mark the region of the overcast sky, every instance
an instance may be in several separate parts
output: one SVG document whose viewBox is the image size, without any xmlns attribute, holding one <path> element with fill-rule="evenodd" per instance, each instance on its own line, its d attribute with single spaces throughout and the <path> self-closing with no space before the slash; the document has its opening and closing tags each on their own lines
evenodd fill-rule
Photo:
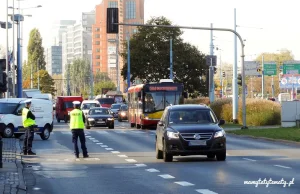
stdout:
<svg viewBox="0 0 300 194">
<path fill-rule="evenodd" d="M 243 39 L 246 39 L 245 46 L 246 61 L 253 59 L 262 52 L 276 52 L 281 49 L 286 49 L 291 50 L 296 59 L 300 59 L 300 28 L 298 20 L 299 16 L 295 15 L 300 11 L 296 0 L 228 0 L 145 0 L 145 20 L 147 20 L 152 16 L 165 16 L 177 25 L 209 27 L 212 22 L 214 27 L 223 28 L 234 28 L 234 8 L 237 8 L 237 25 L 242 27 L 237 28 Z M 24 25 L 24 47 L 26 50 L 30 31 L 34 27 L 39 29 L 43 38 L 44 47 L 50 46 L 51 42 L 51 29 L 53 21 L 66 19 L 75 20 L 79 20 L 82 12 L 93 10 L 96 5 L 102 2 L 100 0 L 24 0 L 20 2 L 21 8 L 33 7 L 41 4 L 43 8 L 35 9 L 25 9 L 23 14 L 31 14 L 32 18 L 25 18 Z M 219 58 L 221 53 L 222 58 L 222 62 L 232 63 L 234 54 L 233 34 L 226 32 L 214 32 L 215 40 L 214 44 L 223 51 L 215 51 Z M 184 40 L 189 42 L 196 46 L 205 54 L 209 54 L 210 36 L 210 31 L 186 30 L 183 36 Z M 0 0 L 0 21 L 6 21 L 6 0 Z M 0 45 L 6 46 L 6 38 L 5 29 L 0 29 Z M 12 6 L 13 0 L 9 0 L 9 6 Z M 12 35 L 9 39 L 11 48 L 12 42 Z M 27 55 L 25 52 L 23 59 L 26 59 Z M 19 1 L 15 0 L 15 7 Z M 9 34 L 12 34 L 12 30 L 9 30 Z M 9 9 L 9 14 L 13 11 Z M 239 51 L 238 56 L 240 56 L 240 46 Z"/>
</svg>

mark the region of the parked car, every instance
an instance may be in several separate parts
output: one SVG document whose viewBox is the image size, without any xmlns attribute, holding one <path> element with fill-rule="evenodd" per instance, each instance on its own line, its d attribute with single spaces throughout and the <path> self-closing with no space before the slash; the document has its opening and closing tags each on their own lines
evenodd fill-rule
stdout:
<svg viewBox="0 0 300 194">
<path fill-rule="evenodd" d="M 118 113 L 118 121 L 121 122 L 124 120 L 128 120 L 128 105 L 124 104 L 122 106 L 121 104 L 120 111 Z"/>
<path fill-rule="evenodd" d="M 213 111 L 207 105 L 181 105 L 167 106 L 160 120 L 157 125 L 156 136 L 156 159 L 164 159 L 165 162 L 170 162 L 173 160 L 173 156 L 200 155 L 207 155 L 207 157 L 212 159 L 216 157 L 220 161 L 224 161 L 226 158 L 226 135 L 224 130 L 219 126 L 225 124 L 224 120 L 218 121 Z"/>
<path fill-rule="evenodd" d="M 74 109 L 73 102 L 74 101 L 78 101 L 82 102 L 83 100 L 84 99 L 80 96 L 58 96 L 56 102 L 56 116 L 57 122 L 60 122 L 60 120 L 64 120 L 67 123 L 69 121 L 70 117 L 69 113 Z"/>
<path fill-rule="evenodd" d="M 118 116 L 118 113 L 120 109 L 122 104 L 112 104 L 110 108 L 110 110 L 111 110 L 114 117 L 115 118 L 119 117 Z"/>
<path fill-rule="evenodd" d="M 86 121 L 86 128 L 89 129 L 92 127 L 96 127 L 99 126 L 103 127 L 107 127 L 110 129 L 114 129 L 114 119 L 112 115 L 110 110 L 107 108 L 102 108 L 94 107 L 89 110 Z"/>
</svg>

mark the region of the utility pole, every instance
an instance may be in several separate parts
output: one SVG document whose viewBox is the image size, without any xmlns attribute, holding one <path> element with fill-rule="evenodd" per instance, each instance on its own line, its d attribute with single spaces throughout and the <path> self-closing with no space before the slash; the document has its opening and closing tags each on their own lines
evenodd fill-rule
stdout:
<svg viewBox="0 0 300 194">
<path fill-rule="evenodd" d="M 9 59 L 8 54 L 9 56 L 8 47 L 9 47 L 8 40 L 8 27 L 9 29 L 8 22 L 8 0 L 6 0 L 6 27 L 5 25 L 6 29 L 6 75 L 7 87 L 6 98 L 9 98 L 9 84 L 8 80 L 9 74 Z"/>
<path fill-rule="evenodd" d="M 120 91 L 120 83 L 119 68 L 119 32 L 117 35 L 116 41 L 117 45 L 116 50 L 116 71 L 117 77 L 116 75 L 117 79 L 117 91 Z"/>
<path fill-rule="evenodd" d="M 211 104 L 214 100 L 214 68 L 212 62 L 212 58 L 211 59 L 211 65 L 209 69 L 209 96 L 210 102 Z M 214 53 L 213 48 L 214 50 L 213 39 L 213 30 L 211 30 L 211 38 L 210 51 L 210 55 L 213 56 Z M 213 28 L 213 24 L 211 22 L 211 28 Z"/>
<path fill-rule="evenodd" d="M 232 85 L 233 97 L 233 123 L 237 123 L 238 103 L 238 92 L 237 75 L 237 68 L 238 70 L 237 63 L 237 37 L 235 33 L 234 35 L 234 58 L 233 75 Z M 237 28 L 236 21 L 236 8 L 234 8 L 234 31 L 236 31 L 236 26 Z"/>
<path fill-rule="evenodd" d="M 13 48 L 12 52 L 13 58 L 13 62 L 12 60 L 13 65 L 11 69 L 12 71 L 12 96 L 14 97 L 16 96 L 15 87 L 16 86 L 15 83 L 15 30 L 14 28 L 15 24 L 14 11 L 15 7 L 14 6 L 14 1 L 16 0 L 13 0 L 13 16 L 12 14 L 13 19 L 12 23 L 13 37 Z"/>
<path fill-rule="evenodd" d="M 127 91 L 130 86 L 130 77 L 131 79 L 130 74 L 130 37 L 128 34 L 127 41 L 128 47 L 127 45 L 128 49 L 127 47 L 128 51 L 127 62 Z"/>
<path fill-rule="evenodd" d="M 262 55 L 262 99 L 264 99 L 264 55 Z"/>
<path fill-rule="evenodd" d="M 40 82 L 39 69 L 39 57 L 37 61 L 37 65 L 38 79 L 38 90 L 40 90 Z"/>
<path fill-rule="evenodd" d="M 91 68 L 90 66 L 91 70 L 91 84 L 90 82 L 91 86 L 91 99 L 93 99 L 94 93 L 93 89 L 94 91 L 93 84 L 94 86 L 93 72 L 93 55 L 92 50 L 90 54 L 91 54 L 91 60 L 90 64 Z"/>
<path fill-rule="evenodd" d="M 30 80 L 31 88 L 32 90 L 33 86 L 33 66 L 31 62 L 31 71 L 30 78 L 31 82 Z"/>
<path fill-rule="evenodd" d="M 173 58 L 172 43 L 172 38 L 170 38 L 170 79 L 173 79 Z"/>
</svg>

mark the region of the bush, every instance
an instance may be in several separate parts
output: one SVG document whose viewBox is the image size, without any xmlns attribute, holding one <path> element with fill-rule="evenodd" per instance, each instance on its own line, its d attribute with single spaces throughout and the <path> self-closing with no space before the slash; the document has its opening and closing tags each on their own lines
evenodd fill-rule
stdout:
<svg viewBox="0 0 300 194">
<path fill-rule="evenodd" d="M 219 99 L 210 104 L 210 107 L 214 112 L 218 119 L 221 119 L 222 110 L 224 109 L 223 106 L 227 104 L 231 104 L 232 102 L 232 98 L 227 98 L 223 99 Z M 232 108 L 231 109 L 232 111 Z"/>
<path fill-rule="evenodd" d="M 228 103 L 230 104 L 225 104 L 222 106 L 221 117 L 219 117 L 223 119 L 227 122 L 233 122 L 232 106 L 232 103 Z"/>
<path fill-rule="evenodd" d="M 209 98 L 205 97 L 201 97 L 201 98 L 190 99 L 189 97 L 189 99 L 185 99 L 184 102 L 184 104 L 199 104 L 203 103 L 204 104 L 209 105 Z"/>
<path fill-rule="evenodd" d="M 246 121 L 247 125 L 252 126 L 274 125 L 280 125 L 281 123 L 281 107 L 279 103 L 268 100 L 258 99 L 247 99 L 246 104 Z M 238 121 L 241 125 L 242 123 L 242 107 L 240 102 L 239 104 Z"/>
</svg>

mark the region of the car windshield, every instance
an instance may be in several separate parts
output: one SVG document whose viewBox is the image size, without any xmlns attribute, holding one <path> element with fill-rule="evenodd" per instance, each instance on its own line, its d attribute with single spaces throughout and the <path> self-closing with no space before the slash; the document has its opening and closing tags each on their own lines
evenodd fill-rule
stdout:
<svg viewBox="0 0 300 194">
<path fill-rule="evenodd" d="M 112 98 L 102 98 L 97 100 L 101 103 L 99 104 L 113 104 L 114 103 L 114 99 Z"/>
<path fill-rule="evenodd" d="M 111 107 L 111 109 L 120 109 L 121 105 L 122 104 L 113 104 Z"/>
<path fill-rule="evenodd" d="M 121 106 L 120 110 L 125 111 L 129 110 L 128 109 L 128 106 Z"/>
<path fill-rule="evenodd" d="M 169 117 L 169 124 L 208 124 L 212 123 L 216 124 L 217 122 L 217 120 L 215 116 L 211 110 L 207 109 L 198 109 L 194 110 L 188 109 L 186 110 L 175 110 L 170 112 Z"/>
<path fill-rule="evenodd" d="M 73 102 L 69 101 L 71 102 L 64 102 L 65 109 L 66 108 L 73 108 Z"/>
<path fill-rule="evenodd" d="M 89 112 L 90 115 L 109 115 L 109 110 L 107 109 L 91 109 Z"/>
<path fill-rule="evenodd" d="M 86 103 L 82 104 L 82 110 L 88 110 L 93 107 L 98 107 L 98 104 L 96 103 Z"/>
<path fill-rule="evenodd" d="M 0 114 L 13 114 L 19 104 L 17 103 L 0 103 Z"/>
<path fill-rule="evenodd" d="M 166 107 L 170 105 L 175 105 L 179 104 L 180 97 L 180 93 L 178 92 L 146 92 L 145 97 L 145 111 L 146 113 L 150 113 L 159 111 L 163 111 L 165 108 Z"/>
</svg>

